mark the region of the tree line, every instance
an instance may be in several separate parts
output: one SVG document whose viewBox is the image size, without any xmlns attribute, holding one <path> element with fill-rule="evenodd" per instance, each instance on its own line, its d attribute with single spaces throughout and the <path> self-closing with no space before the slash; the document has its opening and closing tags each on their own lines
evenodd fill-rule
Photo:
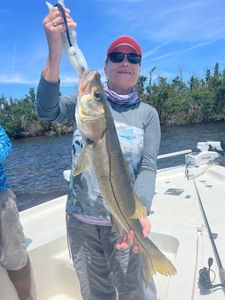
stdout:
<svg viewBox="0 0 225 300">
<path fill-rule="evenodd" d="M 153 82 L 152 78 L 155 67 L 152 68 L 149 72 L 149 77 L 141 76 L 138 86 L 138 92 L 143 101 L 150 104 L 156 108 L 159 114 L 161 125 L 171 126 L 172 125 L 181 125 L 205 123 L 218 122 L 224 122 L 225 118 L 225 69 L 220 71 L 218 62 L 216 63 L 212 72 L 208 67 L 203 78 L 199 78 L 196 76 L 192 75 L 187 83 L 182 80 L 182 75 L 176 77 L 169 82 L 167 78 L 162 76 L 158 77 L 157 82 Z"/>
<path fill-rule="evenodd" d="M 72 124 L 59 124 L 51 122 L 41 120 L 38 116 L 36 112 L 35 105 L 36 96 L 34 88 L 30 88 L 28 94 L 22 99 L 13 98 L 7 99 L 4 95 L 0 96 L 0 124 L 6 131 L 10 137 L 17 138 L 21 138 L 38 136 L 49 135 L 63 135 L 68 134 L 72 132 Z"/>
<path fill-rule="evenodd" d="M 217 122 L 225 122 L 225 69 L 220 70 L 218 62 L 216 63 L 213 70 L 208 69 L 205 71 L 204 78 L 199 78 L 193 74 L 186 83 L 182 78 L 182 74 L 171 80 L 163 76 L 159 76 L 158 79 L 153 81 L 154 67 L 149 71 L 148 77 L 141 75 L 137 86 L 138 94 L 143 101 L 155 107 L 159 114 L 161 125 L 170 126 Z M 30 88 L 28 94 L 22 99 L 11 98 L 7 99 L 4 95 L 0 96 L 0 123 L 11 137 L 17 138 L 26 137 L 48 135 L 57 135 L 68 134 L 72 132 L 72 124 L 57 124 L 50 122 L 40 120 L 35 111 L 35 92 L 34 88 Z"/>
</svg>

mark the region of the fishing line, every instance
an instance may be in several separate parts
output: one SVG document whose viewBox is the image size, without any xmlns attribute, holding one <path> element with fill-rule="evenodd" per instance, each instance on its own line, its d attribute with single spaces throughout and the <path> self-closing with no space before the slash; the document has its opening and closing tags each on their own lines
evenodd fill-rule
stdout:
<svg viewBox="0 0 225 300">
<path fill-rule="evenodd" d="M 212 284 L 209 277 L 210 267 L 212 264 L 213 259 L 208 259 L 212 261 L 208 264 L 210 265 L 208 270 L 205 268 L 201 269 L 199 273 L 203 272 L 204 270 L 206 275 L 208 274 L 208 277 L 209 279 L 207 284 L 209 289 L 212 288 L 220 286 L 224 288 L 222 289 L 225 289 L 225 271 L 222 264 L 218 250 L 215 243 L 211 229 L 205 212 L 200 195 L 194 178 L 193 179 L 193 180 L 199 203 L 201 208 L 204 220 L 206 225 L 210 240 L 211 240 L 212 247 L 214 251 L 216 259 L 218 265 L 221 284 L 215 285 Z"/>
<path fill-rule="evenodd" d="M 72 44 L 70 38 L 69 30 L 66 17 L 65 12 L 61 4 L 57 3 L 56 5 L 55 3 L 55 7 L 58 7 L 59 10 L 62 15 L 66 29 L 66 33 L 68 42 L 70 47 L 72 47 Z"/>
</svg>

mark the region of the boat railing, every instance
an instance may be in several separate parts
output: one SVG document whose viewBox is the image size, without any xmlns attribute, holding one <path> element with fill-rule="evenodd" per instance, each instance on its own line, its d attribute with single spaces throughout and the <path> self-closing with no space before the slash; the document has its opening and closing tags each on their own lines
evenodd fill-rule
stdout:
<svg viewBox="0 0 225 300">
<path fill-rule="evenodd" d="M 184 150 L 173 152 L 160 155 L 156 158 L 159 160 L 162 159 L 176 156 L 181 155 L 188 154 L 192 152 L 192 149 L 186 149 L 188 150 Z"/>
</svg>

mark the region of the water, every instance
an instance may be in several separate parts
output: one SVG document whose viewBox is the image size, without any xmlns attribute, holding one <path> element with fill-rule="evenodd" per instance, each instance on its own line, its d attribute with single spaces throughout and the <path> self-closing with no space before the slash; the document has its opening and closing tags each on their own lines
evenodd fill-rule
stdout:
<svg viewBox="0 0 225 300">
<path fill-rule="evenodd" d="M 63 171 L 70 168 L 71 162 L 71 136 L 64 136 L 60 137 L 42 137 L 22 139 L 13 141 L 13 150 L 4 163 L 9 182 L 11 188 L 17 196 L 17 202 L 19 210 L 21 210 L 52 199 L 58 197 L 67 193 L 68 184 L 63 177 Z M 160 150 L 160 154 L 178 151 L 187 149 L 194 148 L 199 141 L 213 141 L 225 140 L 225 123 L 219 124 L 199 125 L 180 127 L 172 127 L 162 128 L 162 136 Z M 158 168 L 161 168 L 184 163 L 184 156 L 180 156 L 167 159 L 158 160 Z"/>
<path fill-rule="evenodd" d="M 160 150 L 159 154 L 167 153 L 189 149 L 193 149 L 194 150 L 198 142 L 215 141 L 221 141 L 221 140 L 225 141 L 225 123 L 217 123 L 219 124 L 196 125 L 186 126 L 172 127 L 168 127 L 162 128 L 162 136 L 161 141 Z M 184 163 L 184 156 L 177 156 L 179 157 L 174 157 L 167 160 L 158 160 L 158 168 L 163 168 Z"/>
<path fill-rule="evenodd" d="M 5 169 L 11 189 L 13 190 L 17 197 L 17 202 L 19 210 L 21 210 L 60 196 L 67 193 L 68 188 L 68 184 L 63 177 L 63 170 L 70 168 L 71 156 L 71 136 L 63 136 L 61 137 L 40 137 L 17 140 L 13 140 L 13 150 L 7 158 L 5 162 Z"/>
</svg>

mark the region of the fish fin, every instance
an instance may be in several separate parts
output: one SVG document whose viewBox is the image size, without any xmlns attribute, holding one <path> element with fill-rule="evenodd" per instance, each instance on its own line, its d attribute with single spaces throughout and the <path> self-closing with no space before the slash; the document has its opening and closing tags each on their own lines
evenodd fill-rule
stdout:
<svg viewBox="0 0 225 300">
<path fill-rule="evenodd" d="M 81 152 L 81 153 L 78 159 L 76 167 L 74 171 L 73 175 L 76 176 L 88 169 L 89 165 L 89 163 L 87 153 L 87 147 L 85 146 Z"/>
<path fill-rule="evenodd" d="M 142 203 L 136 195 L 134 192 L 133 194 L 135 202 L 135 210 L 133 214 L 130 218 L 137 219 L 144 218 L 142 217 L 147 217 L 147 209 L 144 207 Z"/>
<path fill-rule="evenodd" d="M 158 250 L 154 254 L 150 256 L 146 253 L 141 253 L 142 258 L 145 272 L 145 280 L 147 284 L 153 275 L 157 273 L 157 272 L 165 276 L 171 276 L 176 274 L 177 273 L 176 269 L 172 263 L 162 252 Z"/>
</svg>

